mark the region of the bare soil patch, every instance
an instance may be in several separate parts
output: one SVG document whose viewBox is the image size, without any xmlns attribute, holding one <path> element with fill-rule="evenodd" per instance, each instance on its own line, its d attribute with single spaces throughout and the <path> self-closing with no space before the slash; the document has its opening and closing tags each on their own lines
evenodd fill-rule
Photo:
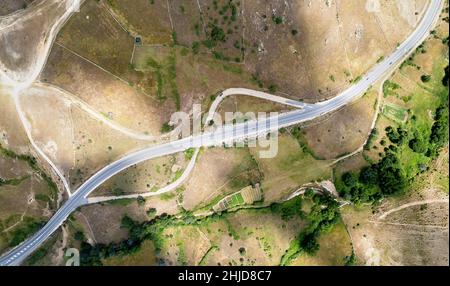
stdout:
<svg viewBox="0 0 450 286">
<path fill-rule="evenodd" d="M 3 91 L 0 86 L 0 102 L 2 102 L 2 111 L 0 114 L 0 141 L 2 145 L 19 153 L 23 153 L 28 151 L 28 139 L 19 118 L 12 98 L 7 91 Z"/>
<path fill-rule="evenodd" d="M 46 54 L 44 53 L 46 44 L 49 40 L 51 28 L 66 10 L 66 1 L 47 1 L 47 2 L 33 9 L 29 13 L 17 20 L 14 25 L 9 26 L 1 30 L 0 35 L 0 41 L 2 48 L 0 51 L 0 66 L 7 76 L 16 81 L 25 81 L 36 72 L 36 65 Z"/>
</svg>

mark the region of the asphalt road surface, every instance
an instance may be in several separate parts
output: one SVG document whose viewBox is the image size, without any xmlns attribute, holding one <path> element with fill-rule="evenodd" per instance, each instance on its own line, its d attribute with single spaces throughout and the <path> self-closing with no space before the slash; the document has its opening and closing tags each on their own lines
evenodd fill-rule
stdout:
<svg viewBox="0 0 450 286">
<path fill-rule="evenodd" d="M 280 128 L 311 120 L 342 107 L 359 97 L 385 74 L 399 64 L 401 60 L 423 41 L 429 33 L 438 17 L 444 0 L 432 0 L 422 20 L 414 32 L 389 56 L 375 66 L 355 84 L 337 96 L 329 100 L 315 104 L 308 104 L 302 109 L 281 114 L 278 117 L 278 124 L 273 127 L 270 123 L 274 118 L 270 118 L 218 128 L 214 131 L 206 132 L 202 134 L 185 138 L 172 142 L 144 149 L 126 156 L 119 160 L 114 162 L 100 170 L 83 184 L 54 215 L 41 230 L 0 258 L 0 266 L 9 266 L 18 265 L 44 242 L 52 233 L 56 231 L 73 211 L 85 202 L 87 196 L 104 182 L 126 168 L 147 160 L 179 152 L 195 147 L 220 145 L 225 142 L 249 138 L 268 133 Z"/>
</svg>

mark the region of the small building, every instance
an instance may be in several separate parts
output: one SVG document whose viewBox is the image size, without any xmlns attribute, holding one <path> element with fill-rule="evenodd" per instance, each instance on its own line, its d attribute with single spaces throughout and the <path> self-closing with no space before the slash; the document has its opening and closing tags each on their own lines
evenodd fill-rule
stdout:
<svg viewBox="0 0 450 286">
<path fill-rule="evenodd" d="M 138 46 L 142 45 L 142 37 L 140 36 L 136 36 L 134 41 L 136 46 L 137 44 Z"/>
</svg>

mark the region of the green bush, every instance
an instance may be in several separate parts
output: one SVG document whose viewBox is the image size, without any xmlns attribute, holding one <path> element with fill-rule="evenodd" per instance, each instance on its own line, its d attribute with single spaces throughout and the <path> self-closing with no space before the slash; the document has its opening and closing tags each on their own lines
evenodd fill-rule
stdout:
<svg viewBox="0 0 450 286">
<path fill-rule="evenodd" d="M 283 18 L 280 16 L 273 15 L 272 17 L 272 21 L 276 24 L 278 25 L 283 23 Z"/>
<path fill-rule="evenodd" d="M 431 76 L 429 75 L 422 75 L 421 77 L 421 81 L 425 83 L 429 82 L 431 80 Z"/>
</svg>

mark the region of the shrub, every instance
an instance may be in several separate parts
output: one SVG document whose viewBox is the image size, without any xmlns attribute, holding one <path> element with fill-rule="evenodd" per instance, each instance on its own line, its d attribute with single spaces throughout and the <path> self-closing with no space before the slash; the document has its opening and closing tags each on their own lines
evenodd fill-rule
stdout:
<svg viewBox="0 0 450 286">
<path fill-rule="evenodd" d="M 431 76 L 429 75 L 422 75 L 421 77 L 421 81 L 425 83 L 429 82 L 431 80 Z"/>
<path fill-rule="evenodd" d="M 273 15 L 272 17 L 272 21 L 276 24 L 278 25 L 283 23 L 283 18 L 280 16 Z"/>
</svg>

